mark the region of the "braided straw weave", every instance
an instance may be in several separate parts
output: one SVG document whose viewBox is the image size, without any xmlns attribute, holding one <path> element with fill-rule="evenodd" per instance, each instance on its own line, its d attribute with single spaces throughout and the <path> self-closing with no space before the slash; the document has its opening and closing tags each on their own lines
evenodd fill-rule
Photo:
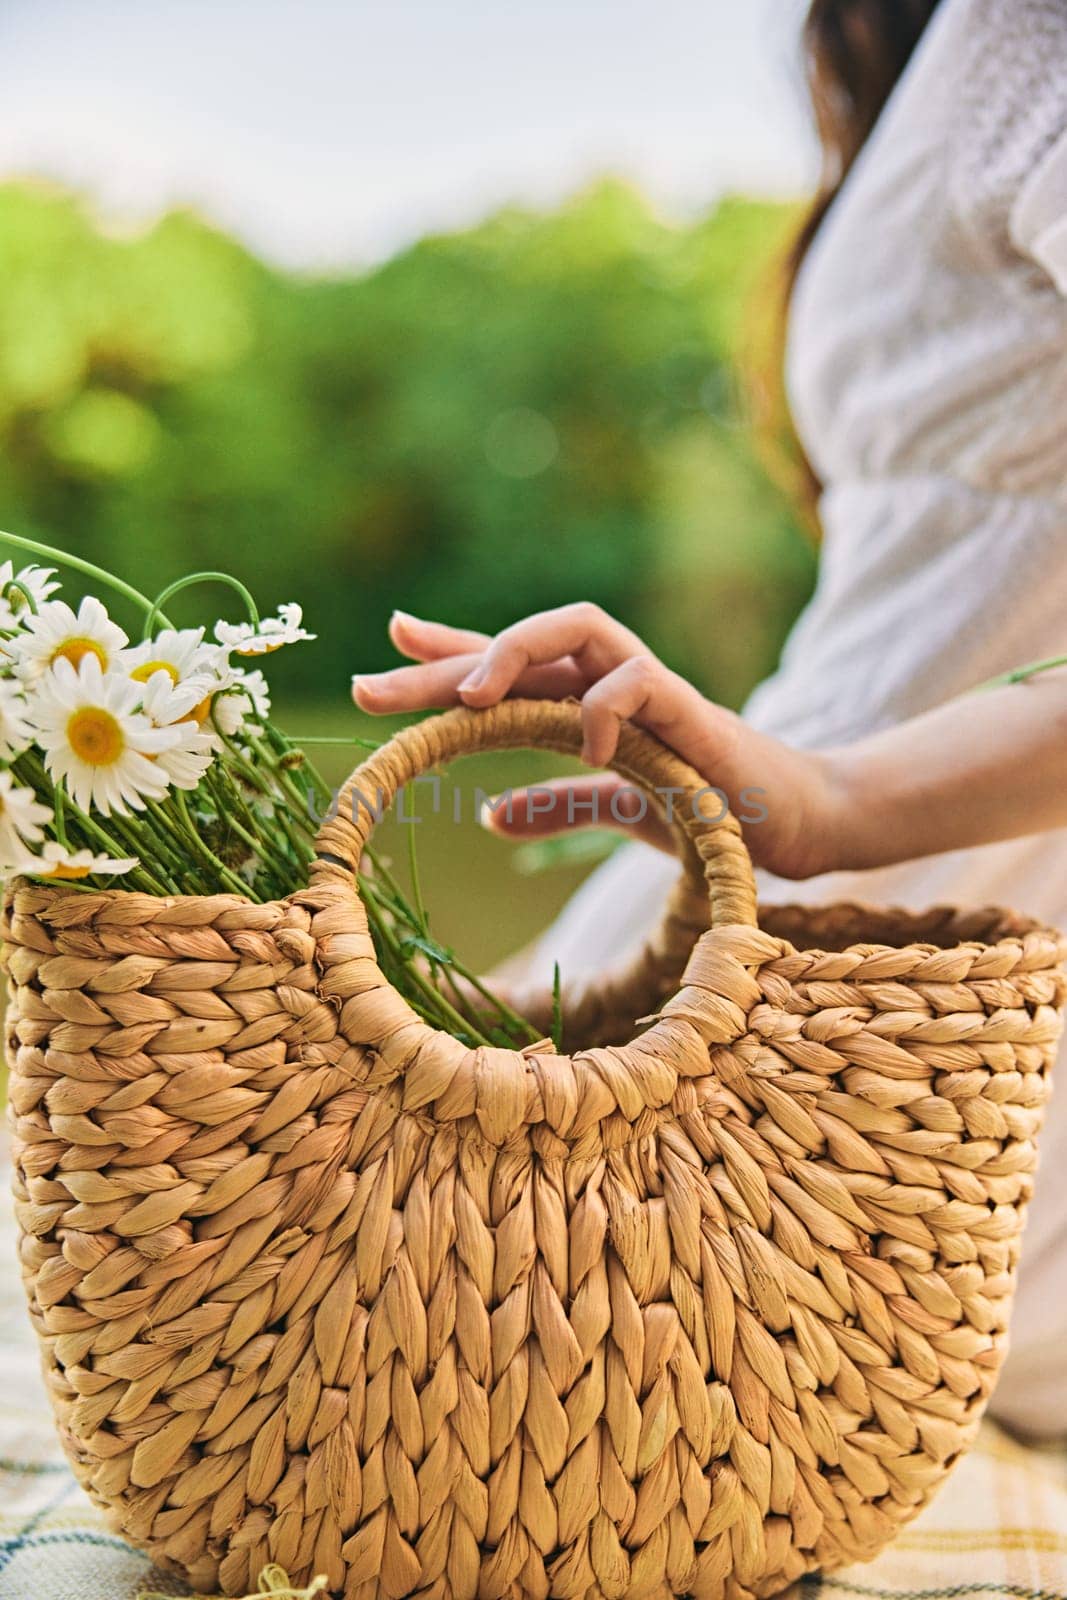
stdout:
<svg viewBox="0 0 1067 1600">
<path fill-rule="evenodd" d="M 925 1502 L 971 1439 L 998 1372 L 1064 984 L 1060 936 L 1004 913 L 905 915 L 848 906 L 768 912 L 758 928 L 751 866 L 732 817 L 712 825 L 685 803 L 702 780 L 653 738 L 625 728 L 617 769 L 648 787 L 673 787 L 684 870 L 665 921 L 632 971 L 594 995 L 568 997 L 572 1054 L 471 1047 L 427 1027 L 382 978 L 352 876 L 373 818 L 344 795 L 307 889 L 278 904 L 13 885 L 2 926 L 12 993 L 8 1029 L 23 1273 L 62 1439 L 83 1485 L 128 1537 L 201 1588 L 244 1594 L 270 1560 L 303 1585 L 319 1572 L 348 1600 L 769 1596 L 806 1571 L 873 1556 Z M 481 714 L 459 709 L 404 730 L 354 775 L 363 796 L 390 796 L 425 768 L 471 749 L 531 745 L 574 751 L 580 739 L 576 706 L 513 701 Z M 636 1012 L 659 1005 L 658 1017 L 626 1043 Z"/>
</svg>

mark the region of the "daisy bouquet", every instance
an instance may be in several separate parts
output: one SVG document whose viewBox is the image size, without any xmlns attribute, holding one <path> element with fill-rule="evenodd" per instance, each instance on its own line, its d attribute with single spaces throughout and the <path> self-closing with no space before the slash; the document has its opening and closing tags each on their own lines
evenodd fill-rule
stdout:
<svg viewBox="0 0 1067 1600">
<path fill-rule="evenodd" d="M 0 564 L 0 876 L 61 882 L 78 893 L 122 886 L 157 895 L 238 893 L 259 902 L 283 898 L 305 886 L 319 821 L 333 798 L 309 754 L 272 722 L 270 691 L 262 666 L 277 650 L 312 639 L 296 603 L 262 619 L 249 589 L 225 572 L 197 573 L 173 583 L 154 599 L 83 559 L 17 535 L 2 534 L 3 541 L 79 572 L 122 596 L 142 614 L 141 638 L 133 641 L 94 593 L 82 599 L 76 610 L 60 596 L 55 566 Z M 412 857 L 412 897 L 405 893 L 379 852 L 369 851 L 360 886 L 382 970 L 424 1019 L 472 1043 L 522 1044 L 541 1036 L 431 936 Z M 247 613 L 242 620 L 192 628 L 174 627 L 165 609 L 181 589 L 208 582 L 228 586 Z"/>
</svg>

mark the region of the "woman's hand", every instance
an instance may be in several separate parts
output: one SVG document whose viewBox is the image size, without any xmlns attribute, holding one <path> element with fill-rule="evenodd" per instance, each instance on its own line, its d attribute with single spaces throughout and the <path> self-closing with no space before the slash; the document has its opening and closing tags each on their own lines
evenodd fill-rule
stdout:
<svg viewBox="0 0 1067 1600">
<path fill-rule="evenodd" d="M 418 664 L 354 680 L 353 697 L 365 711 L 392 713 L 459 704 L 491 706 L 510 694 L 581 700 L 585 762 L 598 767 L 612 759 L 623 720 L 650 729 L 728 798 L 756 863 L 786 878 L 803 878 L 827 871 L 871 868 L 1067 826 L 1067 665 L 1058 661 L 1039 677 L 964 695 L 917 717 L 833 751 L 800 752 L 755 731 L 661 664 L 635 635 L 593 605 L 582 603 L 531 616 L 492 638 L 396 613 L 389 628 L 394 644 Z M 609 800 L 628 784 L 610 774 L 538 785 L 539 804 L 530 815 L 515 791 L 510 819 L 502 809 L 488 820 L 494 831 L 525 836 L 563 831 L 595 792 L 601 800 L 601 825 L 612 825 Z M 671 849 L 665 826 L 650 821 L 625 830 Z M 542 810 L 540 797 L 550 787 L 555 803 Z M 746 821 L 749 800 L 765 814 Z"/>
<path fill-rule="evenodd" d="M 706 699 L 697 689 L 662 664 L 636 635 L 591 603 L 579 603 L 532 615 L 492 637 L 395 612 L 390 625 L 390 639 L 415 665 L 353 679 L 353 698 L 364 711 L 386 714 L 463 704 L 477 708 L 490 706 L 509 696 L 581 700 L 583 739 L 582 760 L 601 768 L 615 755 L 621 724 L 626 720 L 648 729 L 685 759 L 711 786 L 726 792 L 756 863 L 786 878 L 803 878 L 828 869 L 840 800 L 833 762 L 822 756 L 794 750 L 747 727 L 738 716 Z M 642 823 L 615 823 L 610 807 L 626 812 L 619 790 L 633 787 L 613 774 L 560 779 L 537 787 L 538 803 L 528 809 L 521 791 L 513 791 L 511 808 L 492 813 L 486 823 L 496 832 L 513 836 L 543 836 L 590 823 L 590 801 L 598 801 L 598 826 L 613 826 L 673 851 L 672 831 L 650 812 Z"/>
</svg>

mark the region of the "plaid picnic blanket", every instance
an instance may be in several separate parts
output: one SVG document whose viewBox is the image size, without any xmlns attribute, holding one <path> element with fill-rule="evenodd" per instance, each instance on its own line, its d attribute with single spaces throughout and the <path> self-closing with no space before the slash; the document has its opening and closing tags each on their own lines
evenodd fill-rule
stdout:
<svg viewBox="0 0 1067 1600">
<path fill-rule="evenodd" d="M 1026 1449 L 987 1422 L 973 1451 L 961 1462 L 934 1503 L 874 1563 L 803 1581 L 793 1589 L 791 1600 L 1061 1600 L 1067 1600 L 1067 1451 Z M 55 1435 L 17 1270 L 10 1190 L 6 1171 L 0 1171 L 0 1584 L 0 1600 L 135 1600 L 144 1588 L 178 1596 L 190 1591 L 151 1566 L 147 1558 L 110 1532 L 100 1512 L 90 1504 L 66 1464 Z"/>
</svg>

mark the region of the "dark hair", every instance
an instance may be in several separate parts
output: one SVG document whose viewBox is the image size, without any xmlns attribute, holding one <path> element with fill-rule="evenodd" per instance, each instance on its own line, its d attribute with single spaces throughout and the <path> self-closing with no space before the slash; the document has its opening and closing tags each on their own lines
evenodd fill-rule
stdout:
<svg viewBox="0 0 1067 1600">
<path fill-rule="evenodd" d="M 822 150 L 823 164 L 819 186 L 794 245 L 790 261 L 793 276 L 911 56 L 939 0 L 811 0 L 802 35 L 805 70 L 815 125 Z"/>
<path fill-rule="evenodd" d="M 939 0 L 811 0 L 802 33 L 805 72 L 815 124 L 822 151 L 822 169 L 818 187 L 788 253 L 785 276 L 786 307 L 804 257 L 938 5 Z M 801 451 L 799 461 L 800 495 L 811 515 L 820 484 Z M 784 352 L 784 324 L 779 355 Z"/>
</svg>

